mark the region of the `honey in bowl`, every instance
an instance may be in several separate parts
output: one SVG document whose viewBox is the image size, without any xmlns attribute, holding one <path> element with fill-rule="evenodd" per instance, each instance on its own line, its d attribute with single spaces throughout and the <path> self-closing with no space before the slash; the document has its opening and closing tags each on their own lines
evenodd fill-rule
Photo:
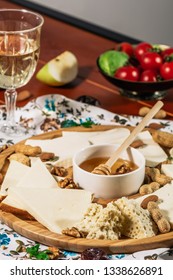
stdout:
<svg viewBox="0 0 173 280">
<path fill-rule="evenodd" d="M 78 184 L 83 190 L 89 191 L 93 193 L 95 198 L 112 199 L 124 196 L 128 196 L 137 193 L 144 180 L 145 172 L 145 159 L 141 152 L 131 147 L 122 153 L 120 157 L 124 160 L 130 161 L 136 165 L 136 169 L 133 171 L 125 174 L 109 175 L 111 176 L 104 175 L 100 176 L 92 172 L 94 168 L 103 162 L 106 162 L 108 158 L 112 155 L 119 146 L 114 144 L 104 144 L 100 145 L 91 145 L 84 148 L 79 151 L 74 155 L 73 160 L 73 178 L 74 182 Z M 91 166 L 89 170 L 85 171 L 82 167 L 86 160 L 90 160 L 95 161 L 95 164 Z M 101 157 L 101 162 L 97 159 Z M 96 160 L 93 159 L 96 158 Z"/>
<path fill-rule="evenodd" d="M 114 164 L 111 168 L 111 175 L 115 175 L 124 174 L 131 172 L 137 169 L 138 167 L 135 163 L 129 160 L 124 160 L 126 159 L 119 158 Z M 95 158 L 91 158 L 84 161 L 80 164 L 80 168 L 88 172 L 92 172 L 95 168 L 101 164 L 105 164 L 108 159 L 108 157 L 93 157 Z"/>
</svg>

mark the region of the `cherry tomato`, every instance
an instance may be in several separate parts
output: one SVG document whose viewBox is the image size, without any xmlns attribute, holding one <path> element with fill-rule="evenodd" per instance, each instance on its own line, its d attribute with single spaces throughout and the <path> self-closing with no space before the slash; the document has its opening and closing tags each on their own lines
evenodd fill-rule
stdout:
<svg viewBox="0 0 173 280">
<path fill-rule="evenodd" d="M 161 54 L 161 56 L 163 57 L 164 61 L 166 57 L 171 55 L 172 53 L 173 55 L 173 48 L 171 47 L 169 48 L 168 48 L 162 51 Z"/>
<path fill-rule="evenodd" d="M 139 71 L 136 67 L 129 65 L 127 66 L 125 66 L 118 68 L 116 72 L 115 73 L 115 77 L 120 79 L 132 81 L 137 81 L 139 78 Z"/>
<path fill-rule="evenodd" d="M 160 74 L 163 79 L 168 80 L 173 79 L 173 61 L 169 62 L 167 62 L 163 63 L 160 69 Z"/>
<path fill-rule="evenodd" d="M 156 82 L 157 80 L 157 75 L 155 71 L 148 69 L 150 70 L 145 70 L 141 73 L 140 80 L 142 82 Z"/>
<path fill-rule="evenodd" d="M 144 53 L 145 53 L 151 50 L 152 49 L 152 45 L 146 42 L 141 42 L 143 43 L 139 43 L 138 46 L 137 44 L 134 50 L 134 54 L 136 58 L 140 61 L 140 60 Z"/>
<path fill-rule="evenodd" d="M 122 51 L 129 55 L 130 56 L 134 55 L 133 54 L 133 47 L 130 43 L 126 42 L 123 42 L 119 44 L 117 48 L 118 51 Z"/>
<path fill-rule="evenodd" d="M 144 53 L 140 60 L 141 67 L 146 70 L 148 69 L 153 70 L 159 70 L 161 66 L 163 61 L 161 56 L 158 53 L 154 52 L 147 52 L 145 53 Z"/>
</svg>

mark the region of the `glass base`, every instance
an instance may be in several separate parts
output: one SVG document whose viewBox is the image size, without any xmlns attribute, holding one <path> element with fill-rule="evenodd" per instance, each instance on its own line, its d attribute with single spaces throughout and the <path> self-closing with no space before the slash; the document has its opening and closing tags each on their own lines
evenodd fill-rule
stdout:
<svg viewBox="0 0 173 280">
<path fill-rule="evenodd" d="M 21 136 L 26 134 L 26 129 L 17 124 L 9 126 L 10 125 L 5 124 L 1 127 L 1 131 L 7 135 L 14 136 Z"/>
<path fill-rule="evenodd" d="M 120 94 L 123 96 L 133 99 L 138 100 L 160 100 L 164 98 L 166 96 L 167 92 L 168 91 L 160 91 L 150 92 L 152 93 L 148 92 L 140 92 L 124 90 L 120 90 Z"/>
</svg>

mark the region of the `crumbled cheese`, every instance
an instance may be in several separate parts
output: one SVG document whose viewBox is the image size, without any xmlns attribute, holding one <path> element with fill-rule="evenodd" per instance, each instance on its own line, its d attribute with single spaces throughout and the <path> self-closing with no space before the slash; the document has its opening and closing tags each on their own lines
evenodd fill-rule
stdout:
<svg viewBox="0 0 173 280">
<path fill-rule="evenodd" d="M 115 201 L 108 203 L 104 209 L 101 205 L 92 202 L 88 209 L 83 218 L 76 226 L 78 230 L 85 233 L 87 239 L 102 239 L 117 240 L 123 235 L 132 238 L 137 239 L 154 236 L 156 233 L 153 224 L 153 222 L 148 211 L 143 209 L 135 200 L 130 200 L 124 197 Z"/>
<path fill-rule="evenodd" d="M 97 223 L 97 221 L 103 208 L 102 206 L 96 203 L 91 203 L 91 204 L 80 223 L 76 225 L 79 231 L 85 232 L 87 235 Z"/>
<path fill-rule="evenodd" d="M 120 229 L 122 226 L 122 218 L 121 213 L 116 205 L 109 203 L 106 208 L 104 208 L 100 205 L 93 203 L 87 212 L 82 220 L 77 226 L 78 230 L 87 233 L 86 238 L 91 239 L 106 239 L 115 240 L 119 239 L 119 238 L 121 234 Z"/>
<path fill-rule="evenodd" d="M 140 206 L 135 200 L 128 200 L 128 199 L 124 197 L 119 199 L 114 203 L 119 207 L 119 208 L 121 212 L 125 219 L 125 223 L 123 224 L 122 233 L 124 235 L 131 238 L 138 239 L 142 238 L 155 236 L 156 233 L 149 212 L 141 207 Z"/>
</svg>

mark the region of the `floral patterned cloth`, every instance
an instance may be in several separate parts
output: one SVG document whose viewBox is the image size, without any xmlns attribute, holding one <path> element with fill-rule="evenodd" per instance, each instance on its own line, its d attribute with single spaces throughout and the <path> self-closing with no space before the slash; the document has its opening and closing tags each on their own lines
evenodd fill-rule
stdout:
<svg viewBox="0 0 173 280">
<path fill-rule="evenodd" d="M 112 124 L 121 125 L 137 125 L 140 120 L 140 117 L 134 116 L 123 116 L 104 110 L 99 107 L 75 101 L 58 94 L 53 94 L 51 95 L 46 95 L 33 100 L 24 107 L 20 108 L 17 108 L 16 115 L 16 121 L 26 128 L 26 132 L 24 136 L 9 137 L 1 132 L 0 133 L 0 147 L 6 144 L 10 145 L 34 135 L 40 134 L 45 132 L 64 127 L 79 126 L 89 127 L 93 124 L 103 124 L 108 125 Z M 20 259 L 52 259 L 56 258 L 61 259 L 71 259 L 73 260 L 80 259 L 80 254 L 63 250 L 59 250 L 56 248 L 51 248 L 27 239 L 14 231 L 4 224 L 0 223 L 0 259 L 4 259 L 8 260 L 13 259 L 17 260 Z M 159 248 L 161 249 L 138 252 L 131 254 L 120 254 L 108 255 L 109 259 L 121 260 L 128 259 L 173 259 L 173 249 L 169 248 Z M 163 130 L 173 133 L 173 122 L 166 120 L 152 120 L 151 122 L 161 124 Z M 0 106 L 0 128 L 6 118 L 6 113 L 5 106 Z"/>
</svg>

